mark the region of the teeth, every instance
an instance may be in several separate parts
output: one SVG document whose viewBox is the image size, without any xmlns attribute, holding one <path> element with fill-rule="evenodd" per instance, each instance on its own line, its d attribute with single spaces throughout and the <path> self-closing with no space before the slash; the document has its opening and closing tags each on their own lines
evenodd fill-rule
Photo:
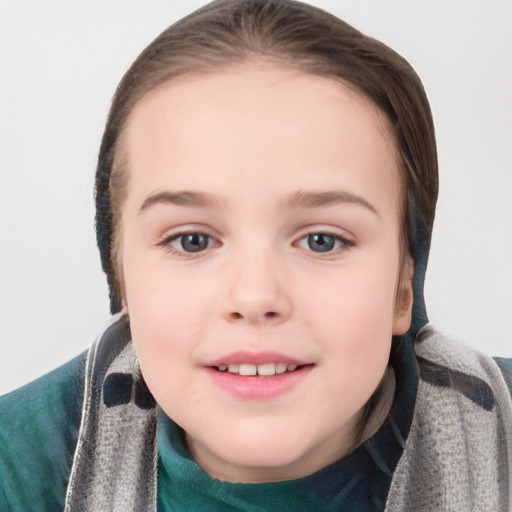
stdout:
<svg viewBox="0 0 512 512">
<path fill-rule="evenodd" d="M 270 376 L 275 374 L 276 372 L 276 365 L 272 363 L 267 363 L 269 364 L 264 364 L 258 365 L 257 370 L 258 370 L 258 374 L 264 376 Z"/>
<path fill-rule="evenodd" d="M 281 374 L 287 372 L 291 372 L 297 369 L 297 364 L 277 363 L 269 363 L 258 365 L 242 363 L 243 364 L 230 364 L 228 365 L 224 364 L 218 365 L 217 369 L 222 372 L 227 371 L 233 374 L 238 374 L 244 376 L 253 376 L 257 375 L 264 376 L 271 376 L 275 374 Z"/>
<path fill-rule="evenodd" d="M 239 367 L 239 374 L 244 376 L 255 375 L 256 375 L 257 371 L 257 366 L 252 364 L 241 364 Z"/>
<path fill-rule="evenodd" d="M 288 365 L 285 363 L 277 363 L 275 366 L 275 370 L 278 375 L 287 371 Z"/>
</svg>

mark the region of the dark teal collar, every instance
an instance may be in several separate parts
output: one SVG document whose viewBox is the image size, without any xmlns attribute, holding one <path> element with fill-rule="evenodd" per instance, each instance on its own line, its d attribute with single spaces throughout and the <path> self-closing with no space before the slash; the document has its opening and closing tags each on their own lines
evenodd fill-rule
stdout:
<svg viewBox="0 0 512 512">
<path fill-rule="evenodd" d="M 235 510 L 252 511 L 273 511 L 277 510 L 298 511 L 335 511 L 368 512 L 384 510 L 392 476 L 403 450 L 411 425 L 418 381 L 412 344 L 404 343 L 397 339 L 393 341 L 390 363 L 396 374 L 396 391 L 392 410 L 387 420 L 375 435 L 354 451 L 342 459 L 309 476 L 296 480 L 255 484 L 235 484 L 214 479 L 204 472 L 192 459 L 184 442 L 181 429 L 160 410 L 159 416 L 158 439 L 158 509 L 178 511 L 202 510 L 217 511 Z"/>
</svg>

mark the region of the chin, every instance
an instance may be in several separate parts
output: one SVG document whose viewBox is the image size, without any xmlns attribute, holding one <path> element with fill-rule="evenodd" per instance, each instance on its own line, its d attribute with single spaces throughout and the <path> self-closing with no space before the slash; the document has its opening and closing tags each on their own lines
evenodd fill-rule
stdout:
<svg viewBox="0 0 512 512">
<path fill-rule="evenodd" d="M 298 462 L 305 454 L 305 447 L 296 443 L 283 443 L 282 439 L 277 440 L 268 440 L 265 442 L 255 444 L 254 442 L 239 442 L 237 451 L 230 457 L 232 464 L 245 467 L 276 468 L 286 467 Z"/>
<path fill-rule="evenodd" d="M 315 445 L 310 436 L 290 426 L 285 429 L 279 428 L 267 419 L 263 425 L 256 421 L 251 425 L 237 425 L 235 429 L 232 422 L 229 429 L 224 428 L 218 430 L 218 435 L 213 435 L 212 431 L 203 437 L 204 441 L 199 437 L 189 445 L 197 462 L 213 477 L 235 482 L 259 482 L 295 479 L 312 473 L 319 468 L 314 462 L 315 458 L 314 451 L 307 448 Z M 210 471 L 215 460 L 220 471 Z M 310 443 L 305 442 L 309 439 Z"/>
<path fill-rule="evenodd" d="M 295 447 L 291 450 L 287 450 L 282 448 L 270 451 L 260 447 L 246 446 L 239 455 L 230 451 L 230 457 L 225 457 L 226 467 L 226 474 L 219 477 L 234 482 L 255 483 L 275 481 L 293 480 L 307 475 L 314 471 L 309 471 L 303 466 L 302 459 L 303 454 Z M 219 479 L 218 475 L 212 474 Z"/>
</svg>

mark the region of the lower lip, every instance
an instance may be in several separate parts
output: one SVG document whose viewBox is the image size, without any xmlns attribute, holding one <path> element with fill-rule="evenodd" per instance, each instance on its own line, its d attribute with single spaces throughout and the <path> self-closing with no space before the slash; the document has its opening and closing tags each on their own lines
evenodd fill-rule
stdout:
<svg viewBox="0 0 512 512">
<path fill-rule="evenodd" d="M 224 390 L 239 398 L 256 400 L 260 400 L 274 398 L 291 390 L 302 382 L 307 376 L 314 365 L 306 365 L 296 370 L 270 376 L 243 376 L 226 372 L 222 372 L 209 367 L 205 368 L 211 377 L 215 384 Z"/>
</svg>

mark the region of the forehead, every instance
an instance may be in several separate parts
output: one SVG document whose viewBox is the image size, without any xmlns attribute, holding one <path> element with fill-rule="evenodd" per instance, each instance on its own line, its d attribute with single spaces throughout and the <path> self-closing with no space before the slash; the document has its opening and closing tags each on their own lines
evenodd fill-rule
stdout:
<svg viewBox="0 0 512 512">
<path fill-rule="evenodd" d="M 376 191 L 383 188 L 394 195 L 398 180 L 398 161 L 395 141 L 386 116 L 370 101 L 349 87 L 334 80 L 295 70 L 254 63 L 209 74 L 184 76 L 161 85 L 138 102 L 128 120 L 123 141 L 133 193 L 150 193 L 159 188 L 205 188 L 215 190 L 223 184 L 240 182 L 247 193 L 251 187 L 271 187 L 277 194 L 282 182 L 302 188 L 337 188 L 341 176 L 349 176 L 349 188 L 371 182 Z"/>
</svg>

